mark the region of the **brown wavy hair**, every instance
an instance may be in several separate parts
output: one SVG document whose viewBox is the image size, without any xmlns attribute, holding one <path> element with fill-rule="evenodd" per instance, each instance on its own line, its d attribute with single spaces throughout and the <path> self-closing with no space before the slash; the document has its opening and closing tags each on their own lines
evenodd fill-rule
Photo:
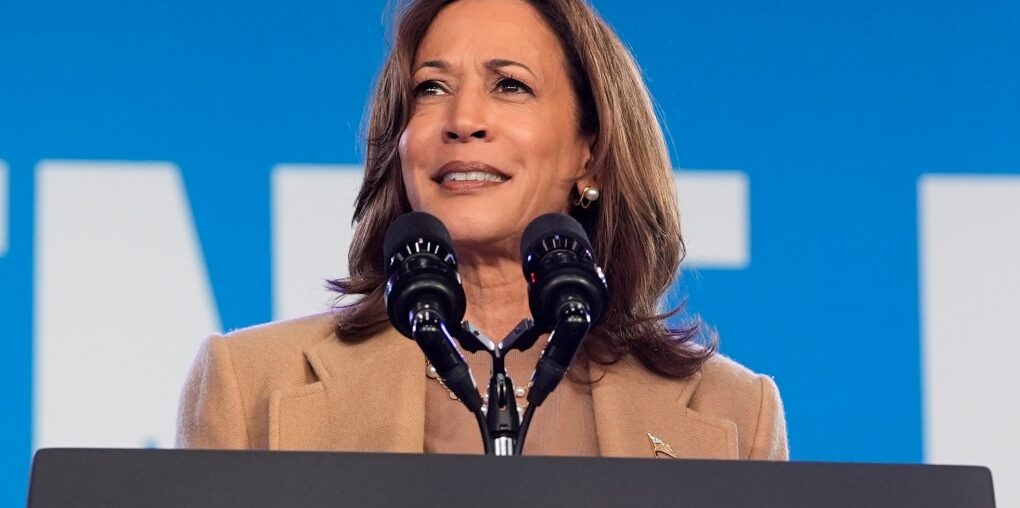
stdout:
<svg viewBox="0 0 1020 508">
<path fill-rule="evenodd" d="M 584 0 L 527 0 L 558 37 L 578 105 L 578 127 L 581 133 L 595 135 L 589 172 L 601 186 L 601 198 L 587 209 L 576 207 L 570 213 L 582 223 L 591 239 L 600 266 L 604 267 L 612 297 L 603 320 L 586 339 L 581 355 L 606 366 L 617 362 L 628 354 L 634 355 L 649 370 L 674 379 L 692 375 L 715 351 L 717 339 L 694 317 L 678 328 L 667 327 L 666 319 L 682 311 L 682 307 L 667 313 L 658 312 L 658 303 L 677 278 L 684 251 L 678 209 L 668 151 L 647 90 L 633 57 L 606 22 Z M 349 255 L 350 277 L 329 281 L 330 287 L 341 295 L 338 305 L 342 313 L 336 332 L 343 341 L 366 340 L 389 326 L 383 295 L 385 283 L 382 246 L 386 229 L 396 217 L 411 210 L 402 181 L 398 142 L 411 114 L 412 66 L 420 43 L 438 12 L 455 0 L 414 0 L 398 5 L 392 49 L 379 76 L 366 116 L 366 168 L 354 211 L 355 232 Z M 349 303 L 347 296 L 361 296 Z"/>
</svg>

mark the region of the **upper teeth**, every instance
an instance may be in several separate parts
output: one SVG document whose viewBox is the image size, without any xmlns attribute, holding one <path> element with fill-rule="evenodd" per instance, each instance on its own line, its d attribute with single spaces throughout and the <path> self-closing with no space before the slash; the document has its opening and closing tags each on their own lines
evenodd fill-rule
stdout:
<svg viewBox="0 0 1020 508">
<path fill-rule="evenodd" d="M 451 172 L 443 175 L 441 183 L 445 183 L 451 181 L 482 181 L 503 182 L 507 180 L 507 178 L 501 175 L 479 171 L 473 171 L 469 172 Z"/>
</svg>

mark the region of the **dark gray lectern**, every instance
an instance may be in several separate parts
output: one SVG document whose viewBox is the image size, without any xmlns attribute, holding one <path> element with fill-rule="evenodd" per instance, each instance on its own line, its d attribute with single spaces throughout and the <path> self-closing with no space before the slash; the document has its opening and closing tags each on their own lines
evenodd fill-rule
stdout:
<svg viewBox="0 0 1020 508">
<path fill-rule="evenodd" d="M 815 463 L 782 463 L 653 459 L 606 459 L 329 453 L 319 452 L 261 452 L 154 450 L 48 449 L 37 452 L 33 465 L 28 507 L 164 507 L 465 506 L 477 507 L 498 506 L 662 506 L 740 508 L 771 507 L 794 508 L 994 508 L 991 473 L 984 467 Z"/>
</svg>

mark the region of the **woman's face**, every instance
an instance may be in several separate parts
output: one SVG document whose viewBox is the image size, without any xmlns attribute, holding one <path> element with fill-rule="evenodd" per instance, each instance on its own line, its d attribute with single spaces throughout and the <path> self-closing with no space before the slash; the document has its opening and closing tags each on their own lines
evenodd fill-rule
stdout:
<svg viewBox="0 0 1020 508">
<path fill-rule="evenodd" d="M 556 36 L 530 6 L 520 0 L 461 0 L 443 9 L 430 26 L 418 50 L 411 74 L 415 88 L 411 117 L 398 145 L 403 179 L 412 209 L 433 214 L 446 224 L 457 246 L 483 251 L 489 248 L 516 253 L 520 235 L 530 220 L 546 212 L 567 212 L 571 188 L 582 178 L 590 153 L 591 139 L 579 133 L 577 103 L 566 69 L 565 58 Z"/>
</svg>

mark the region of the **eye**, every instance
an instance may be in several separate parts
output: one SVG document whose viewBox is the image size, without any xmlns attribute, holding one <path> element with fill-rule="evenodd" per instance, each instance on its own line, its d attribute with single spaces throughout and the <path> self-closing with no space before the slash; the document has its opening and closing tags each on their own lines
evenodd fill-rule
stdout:
<svg viewBox="0 0 1020 508">
<path fill-rule="evenodd" d="M 438 80 L 426 80 L 415 86 L 413 93 L 413 97 L 434 96 L 444 95 L 448 92 Z"/>
<path fill-rule="evenodd" d="M 529 94 L 533 95 L 533 91 L 527 84 L 516 78 L 508 76 L 506 77 L 502 77 L 498 79 L 495 88 L 497 92 L 512 94 Z"/>
</svg>

